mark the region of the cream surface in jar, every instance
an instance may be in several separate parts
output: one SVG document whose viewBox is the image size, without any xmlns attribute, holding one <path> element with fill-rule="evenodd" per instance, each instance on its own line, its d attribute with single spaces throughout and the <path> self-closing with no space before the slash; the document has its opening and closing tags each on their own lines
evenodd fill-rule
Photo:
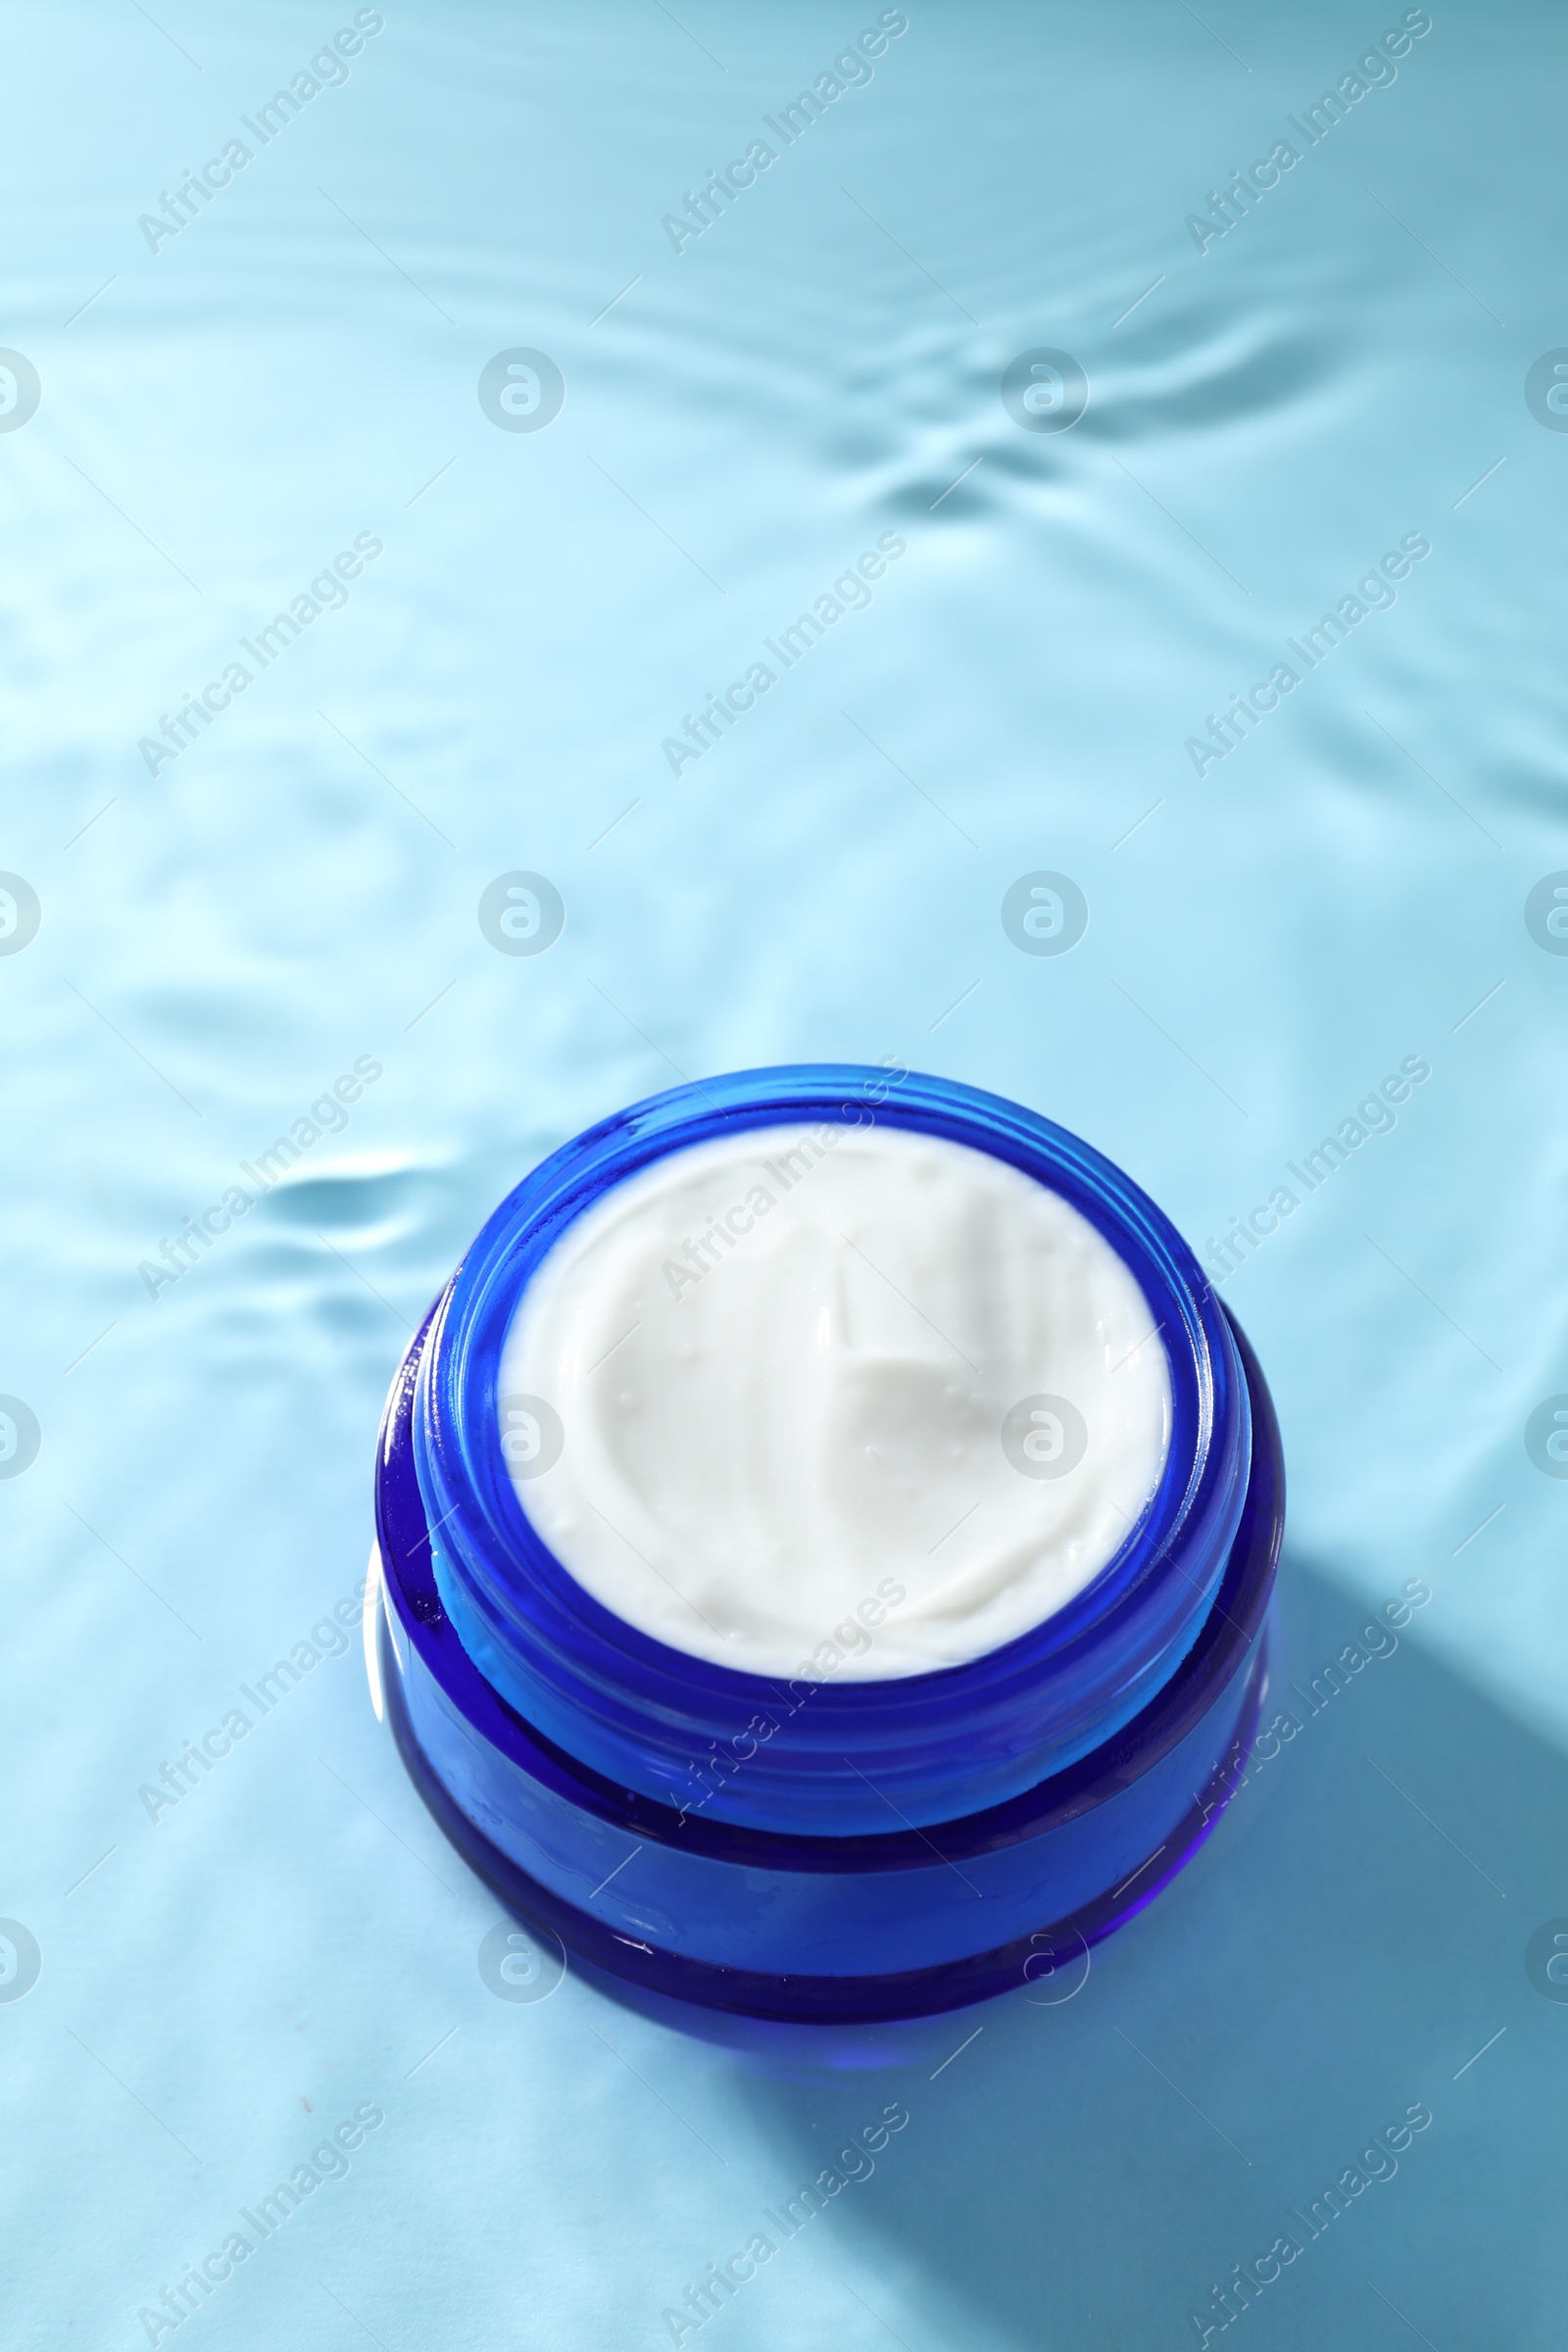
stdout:
<svg viewBox="0 0 1568 2352">
<path fill-rule="evenodd" d="M 1108 1242 L 1067 1200 L 1006 1162 L 948 1138 L 871 1122 L 754 1128 L 666 1154 L 616 1185 L 563 1232 L 528 1283 L 506 1337 L 499 1387 L 503 1448 L 524 1511 L 562 1564 L 604 1607 L 669 1646 L 745 1673 L 875 1681 L 933 1671 L 983 1656 L 1053 1615 L 1109 1564 L 1154 1494 L 1170 1441 L 1171 1388 L 1167 1357 L 1138 1281 Z"/>
</svg>

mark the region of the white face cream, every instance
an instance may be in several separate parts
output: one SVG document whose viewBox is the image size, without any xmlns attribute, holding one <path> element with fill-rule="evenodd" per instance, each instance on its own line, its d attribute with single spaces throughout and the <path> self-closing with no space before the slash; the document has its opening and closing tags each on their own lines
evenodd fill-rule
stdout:
<svg viewBox="0 0 1568 2352">
<path fill-rule="evenodd" d="M 1141 1288 L 1119 1254 L 1066 1200 L 1004 1162 L 950 1140 L 872 1123 L 758 1128 L 668 1154 L 618 1185 L 568 1227 L 530 1279 L 507 1336 L 499 1378 L 503 1445 L 524 1511 L 562 1564 L 606 1608 L 669 1647 L 761 1676 L 864 1681 L 925 1673 L 979 1657 L 1038 1625 L 1087 1586 L 1119 1549 L 1156 1490 L 1171 1435 L 1170 1366 Z"/>
</svg>

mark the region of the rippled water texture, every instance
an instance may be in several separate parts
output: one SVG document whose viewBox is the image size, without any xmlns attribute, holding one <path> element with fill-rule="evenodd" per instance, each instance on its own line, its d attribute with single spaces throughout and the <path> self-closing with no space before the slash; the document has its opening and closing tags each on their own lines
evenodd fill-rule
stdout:
<svg viewBox="0 0 1568 2352">
<path fill-rule="evenodd" d="M 12 2342 L 168 2340 L 138 2317 L 366 2101 L 388 2119 L 201 2303 L 214 2343 L 656 2345 L 689 2286 L 892 2098 L 910 2125 L 724 2316 L 732 2344 L 1163 2344 L 1410 2100 L 1436 2123 L 1248 2312 L 1250 2342 L 1552 2344 L 1545 2124 L 1566 2021 L 1525 1943 L 1568 1905 L 1562 1875 L 1566 1484 L 1544 1442 L 1567 1380 L 1563 954 L 1526 894 L 1568 863 L 1563 817 L 1563 424 L 1534 365 L 1567 346 L 1559 12 L 1433 4 L 1429 28 L 1314 141 L 1291 129 L 1403 8 L 929 6 L 789 144 L 765 128 L 879 11 L 403 6 L 264 143 L 243 126 L 354 15 L 157 4 L 9 13 L 5 344 L 37 371 L 0 377 L 4 752 L 0 865 L 37 895 L 0 944 L 8 1218 L 0 1389 L 25 1408 L 0 1495 L 9 1622 L 0 1737 L 11 1794 L 0 1910 L 38 1944 L 0 1943 Z M 1293 1482 L 1281 1681 L 1309 1679 L 1408 1578 L 1432 1599 L 1241 1797 L 1203 1862 L 1105 1952 L 1070 2005 L 997 2006 L 936 2043 L 881 2044 L 870 2074 L 725 2051 L 619 2011 L 573 1978 L 544 2005 L 495 1997 L 474 1957 L 498 1913 L 426 1821 L 325 1622 L 363 1571 L 377 1405 L 410 1328 L 499 1194 L 584 1123 L 682 1076 L 784 1059 L 896 1056 L 1019 1098 L 1108 1151 L 1203 1249 L 1263 1209 L 1225 1287 L 1279 1398 Z M 545 354 L 565 393 L 544 430 L 504 430 L 479 404 L 480 370 L 509 351 Z M 1000 914 L 1011 884 L 1065 874 L 1089 911 L 1067 953 L 1023 953 Z M 516 871 L 553 884 L 565 924 L 543 954 L 499 953 L 480 894 Z M 1068 431 L 1026 428 L 1003 401 L 1004 371 L 1039 350 L 1088 407 Z M 760 139 L 777 159 L 678 253 L 662 219 Z M 766 649 L 870 550 L 904 550 L 789 667 Z M 235 137 L 252 159 L 173 234 L 137 225 Z M 758 662 L 775 681 L 700 758 L 662 748 Z M 1220 235 L 1187 221 L 1283 140 L 1299 158 Z M 172 1803 L 138 1793 L 235 1708 L 253 1727 Z M 252 678 L 175 756 L 138 748 L 235 662 Z M 1299 681 L 1227 749 L 1211 726 L 1283 663 Z M 323 1652 L 264 1717 L 239 1694 L 302 1643 Z M 243 648 L 301 596 L 325 608 L 265 665 Z M 298 1155 L 270 1193 L 241 1172 L 283 1136 Z M 1431 1071 L 1385 1112 L 1358 1108 L 1414 1060 Z M 1383 592 L 1356 586 L 1416 539 L 1430 548 Z"/>
</svg>

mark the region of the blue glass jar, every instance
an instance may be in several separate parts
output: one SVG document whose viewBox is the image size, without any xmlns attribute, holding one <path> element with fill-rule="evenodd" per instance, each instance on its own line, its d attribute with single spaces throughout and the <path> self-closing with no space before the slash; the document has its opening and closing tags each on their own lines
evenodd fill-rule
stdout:
<svg viewBox="0 0 1568 2352">
<path fill-rule="evenodd" d="M 1255 1361 L 1172 1225 L 1129 1178 L 1076 1137 L 1004 1100 L 929 1077 L 842 1065 L 755 1070 L 673 1090 L 595 1126 L 537 1167 L 490 1218 L 417 1335 L 392 1388 L 378 1455 L 379 1669 L 396 1737 L 422 1793 L 451 1838 L 519 1915 L 551 1929 L 587 1961 L 661 1992 L 769 2016 L 840 2019 L 914 2014 L 1000 1991 L 1074 1936 L 1089 1942 L 1150 1898 L 1189 1854 L 1224 1799 L 1263 1693 L 1265 1614 L 1282 1531 L 1283 1473 L 1275 1416 Z M 1171 1367 L 1172 1427 L 1163 1474 L 1141 1522 L 1084 1592 L 1014 1642 L 959 1666 L 880 1682 L 789 1683 L 725 1668 L 664 1645 L 605 1609 L 557 1561 L 526 1517 L 502 1451 L 498 1382 L 502 1346 L 524 1286 L 566 1224 L 651 1159 L 741 1129 L 816 1122 L 892 1124 L 945 1137 L 1006 1160 L 1067 1200 L 1102 1234 L 1138 1279 Z"/>
</svg>

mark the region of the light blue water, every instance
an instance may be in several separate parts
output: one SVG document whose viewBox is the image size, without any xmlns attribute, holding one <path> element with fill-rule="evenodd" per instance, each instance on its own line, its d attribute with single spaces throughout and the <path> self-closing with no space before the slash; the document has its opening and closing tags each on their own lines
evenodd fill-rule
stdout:
<svg viewBox="0 0 1568 2352">
<path fill-rule="evenodd" d="M 7 646 L 0 863 L 37 893 L 38 935 L 1 962 L 9 1219 L 0 1386 L 37 1416 L 42 1448 L 0 1492 L 9 1623 L 0 1733 L 11 1790 L 0 1906 L 42 1949 L 36 1987 L 0 2010 L 12 2343 L 143 2344 L 156 2299 L 362 2103 L 388 2119 L 203 2305 L 205 2340 L 238 2346 L 658 2346 L 685 2290 L 893 2098 L 910 2124 L 710 2325 L 737 2346 L 1161 2345 L 1412 2100 L 1436 2121 L 1246 2313 L 1250 2344 L 1552 2345 L 1563 2263 L 1548 2188 L 1568 2014 L 1526 1976 L 1526 1939 L 1567 1907 L 1564 1484 L 1531 1462 L 1526 1419 L 1567 1385 L 1563 960 L 1526 931 L 1526 894 L 1565 867 L 1561 537 L 1568 440 L 1526 406 L 1526 371 L 1567 342 L 1558 15 L 1452 6 L 1315 146 L 1287 128 L 1403 11 L 918 6 L 878 63 L 678 256 L 661 223 L 879 12 L 405 7 L 266 147 L 239 127 L 354 12 L 11 11 L 3 148 L 10 275 L 1 338 L 39 371 L 37 415 L 0 439 Z M 425 1820 L 367 1704 L 357 1655 L 328 1657 L 156 1822 L 137 1792 L 326 1615 L 363 1570 L 377 1404 L 411 1325 L 501 1191 L 584 1122 L 675 1079 L 762 1061 L 892 1055 L 1018 1097 L 1120 1159 L 1201 1246 L 1283 1186 L 1301 1201 L 1225 1287 L 1275 1385 L 1293 1478 L 1285 1670 L 1307 1679 L 1410 1577 L 1432 1600 L 1250 1785 L 1202 1861 L 1055 2007 L 1009 2003 L 889 2044 L 884 2071 L 734 2053 L 627 2015 L 570 1979 L 543 2005 L 493 1998 L 475 1963 L 496 1912 Z M 382 1072 L 278 1187 L 154 1298 L 136 1269 L 223 1192 L 361 1056 Z M 1409 534 L 1431 550 L 1221 761 L 1184 748 Z M 552 879 L 567 920 L 543 956 L 497 954 L 475 919 L 481 891 L 517 868 Z M 1070 432 L 1020 430 L 999 396 L 1004 368 L 1042 346 L 1073 356 L 1091 399 Z M 556 362 L 566 399 L 548 430 L 500 431 L 475 394 L 486 362 L 522 347 Z M 1091 910 L 1070 954 L 1020 954 L 998 912 L 1011 882 L 1065 872 Z M 762 648 L 890 532 L 906 552 L 787 672 Z M 1409 1055 L 1432 1073 L 1314 1192 L 1288 1173 Z M 265 671 L 239 649 L 364 533 L 383 550 Z M 727 738 L 674 774 L 661 742 L 759 660 L 778 680 Z M 254 159 L 155 254 L 137 219 L 237 134 Z M 1185 218 L 1284 137 L 1301 160 L 1201 253 Z M 137 743 L 236 659 L 254 682 L 156 774 Z"/>
</svg>

